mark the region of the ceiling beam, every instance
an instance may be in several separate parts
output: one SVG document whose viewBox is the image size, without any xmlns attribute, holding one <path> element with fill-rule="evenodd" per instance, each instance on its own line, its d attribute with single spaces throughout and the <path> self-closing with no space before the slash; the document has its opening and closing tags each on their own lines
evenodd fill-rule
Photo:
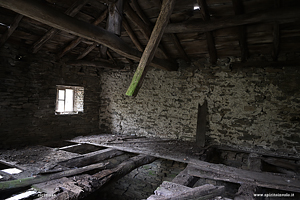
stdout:
<svg viewBox="0 0 300 200">
<path fill-rule="evenodd" d="M 77 60 L 79 60 L 83 58 L 88 54 L 95 48 L 96 48 L 97 45 L 100 45 L 96 42 L 94 42 L 94 43 L 87 47 L 77 58 Z"/>
<path fill-rule="evenodd" d="M 184 33 L 193 32 L 202 33 L 215 30 L 227 28 L 237 26 L 250 24 L 257 23 L 266 23 L 271 22 L 278 21 L 278 23 L 287 23 L 292 22 L 299 21 L 300 16 L 299 7 L 295 7 L 291 8 L 284 8 L 269 10 L 265 10 L 236 16 L 224 17 L 224 18 L 201 22 L 197 21 L 192 21 L 180 23 L 172 23 L 167 26 L 164 33 Z"/>
<path fill-rule="evenodd" d="M 138 92 L 140 87 L 142 86 L 143 80 L 146 74 L 148 65 L 150 64 L 152 59 L 153 59 L 156 52 L 157 48 L 164 33 L 164 31 L 169 21 L 170 16 L 173 10 L 175 3 L 176 0 L 164 0 L 163 4 L 162 5 L 161 10 L 155 25 L 148 43 L 144 51 L 137 69 L 132 80 L 131 84 L 128 89 L 126 93 L 126 95 L 131 96 L 136 96 Z"/>
<path fill-rule="evenodd" d="M 132 8 L 127 1 L 124 5 L 124 13 L 129 20 L 135 24 L 139 29 L 143 35 L 146 40 L 149 41 L 151 35 L 152 29 L 152 25 L 148 25 L 144 23 L 144 22 L 139 16 Z M 160 55 L 167 59 L 169 58 L 168 54 L 164 47 L 161 45 L 159 45 L 158 51 Z"/>
<path fill-rule="evenodd" d="M 22 20 L 23 16 L 24 15 L 17 14 L 10 26 L 8 26 L 8 28 L 5 33 L 1 36 L 0 41 L 0 47 L 4 45 L 7 40 L 15 30 L 18 26 L 20 21 Z"/>
<path fill-rule="evenodd" d="M 247 33 L 246 28 L 248 28 L 244 25 L 240 26 L 239 25 L 238 30 L 239 44 L 241 52 L 241 61 L 243 62 L 247 60 L 249 55 L 247 43 Z M 244 8 L 243 1 L 241 0 L 232 0 L 234 10 L 235 14 L 236 15 L 240 15 L 244 14 Z"/>
<path fill-rule="evenodd" d="M 214 39 L 213 32 L 211 31 L 209 31 L 205 33 L 206 37 L 208 51 L 209 51 L 210 61 L 213 65 L 214 64 L 217 62 L 217 53 L 215 45 L 215 41 Z M 207 0 L 197 0 L 198 4 L 199 5 L 201 14 L 204 21 L 210 21 L 210 16 L 208 8 L 206 1 Z"/>
<path fill-rule="evenodd" d="M 84 39 L 80 37 L 78 37 L 74 40 L 59 53 L 57 57 L 60 58 L 64 56 L 65 54 L 73 49 L 83 41 Z M 109 11 L 105 10 L 92 24 L 96 26 L 102 22 L 107 16 L 107 12 Z"/>
<path fill-rule="evenodd" d="M 82 60 L 78 61 L 72 61 L 66 62 L 67 65 L 78 66 L 94 67 L 98 68 L 115 69 L 122 69 L 122 67 L 115 65 L 113 62 L 103 59 L 96 61 L 86 61 Z"/>
<path fill-rule="evenodd" d="M 123 18 L 123 19 L 122 23 L 125 30 L 131 39 L 132 41 L 139 51 L 143 52 L 144 48 L 143 46 L 134 32 L 126 19 L 127 18 Z"/>
<path fill-rule="evenodd" d="M 36 0 L 12 0 L 8 1 L 0 1 L 0 6 L 14 11 L 28 17 L 53 27 L 54 28 L 73 34 L 83 38 L 97 42 L 108 47 L 120 55 L 131 59 L 137 61 L 139 61 L 142 55 L 143 54 L 139 51 L 130 47 L 122 40 L 117 36 L 107 31 L 102 28 L 82 21 L 64 14 L 49 6 L 42 1 Z M 172 62 L 162 59 L 154 58 L 151 65 L 158 68 L 166 70 L 177 70 L 178 67 Z"/>
<path fill-rule="evenodd" d="M 123 0 L 118 0 L 114 3 L 109 3 L 108 10 L 108 16 L 106 24 L 106 30 L 119 36 L 121 35 L 122 22 L 123 14 Z M 106 59 L 107 57 L 107 47 L 102 45 L 100 49 L 102 57 Z"/>
<path fill-rule="evenodd" d="M 49 40 L 60 31 L 51 27 L 46 34 L 44 36 L 34 43 L 33 48 L 33 53 L 35 53 L 39 51 L 43 45 L 44 44 Z M 66 14 L 73 17 L 74 16 L 78 13 L 81 9 L 88 1 L 89 0 L 80 1 L 82 0 L 77 0 L 77 1 L 73 3 L 71 7 L 70 7 L 65 11 L 65 15 Z"/>
</svg>

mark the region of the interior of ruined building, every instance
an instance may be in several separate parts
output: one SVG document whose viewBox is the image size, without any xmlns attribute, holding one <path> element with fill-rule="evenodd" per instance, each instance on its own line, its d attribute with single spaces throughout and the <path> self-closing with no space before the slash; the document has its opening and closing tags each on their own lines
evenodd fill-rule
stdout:
<svg viewBox="0 0 300 200">
<path fill-rule="evenodd" d="M 50 199 L 61 200 L 70 199 L 137 200 L 198 199 L 233 200 L 300 199 L 300 11 L 300 1 L 295 0 L 96 0 L 0 0 L 0 199 Z"/>
</svg>

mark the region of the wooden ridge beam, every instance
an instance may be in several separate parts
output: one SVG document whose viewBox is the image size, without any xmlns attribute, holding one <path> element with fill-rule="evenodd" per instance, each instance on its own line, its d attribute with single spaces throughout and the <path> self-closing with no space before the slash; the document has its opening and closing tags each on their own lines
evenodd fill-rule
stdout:
<svg viewBox="0 0 300 200">
<path fill-rule="evenodd" d="M 132 8 L 128 2 L 125 2 L 124 7 L 124 13 L 129 19 L 131 21 L 137 26 L 146 40 L 149 41 L 151 34 L 152 30 L 151 26 L 148 25 L 144 23 L 142 19 L 139 16 Z M 162 45 L 159 45 L 158 51 L 160 55 L 161 55 L 166 59 L 170 58 L 169 57 L 166 50 L 165 49 Z"/>
<path fill-rule="evenodd" d="M 137 61 L 139 61 L 142 55 L 142 53 L 137 50 L 130 47 L 122 40 L 114 34 L 108 32 L 100 27 L 84 22 L 60 12 L 53 8 L 47 5 L 43 2 L 36 0 L 29 1 L 25 0 L 11 0 L 9 1 L 0 1 L 0 6 L 14 11 L 28 17 L 36 20 L 40 22 L 48 25 L 60 30 L 65 31 L 83 38 L 97 42 L 108 47 L 120 55 L 131 59 Z M 163 59 L 153 58 L 151 65 L 158 68 L 166 70 L 177 70 L 178 67 L 172 62 Z"/>
<path fill-rule="evenodd" d="M 4 45 L 7 40 L 15 30 L 18 26 L 23 17 L 23 15 L 17 14 L 13 21 L 4 34 L 1 36 L 0 41 L 0 47 Z"/>
<path fill-rule="evenodd" d="M 215 45 L 215 41 L 214 39 L 213 32 L 211 31 L 209 31 L 205 33 L 206 37 L 208 51 L 209 51 L 210 61 L 213 65 L 214 64 L 217 62 L 217 53 Z M 198 6 L 199 4 L 201 14 L 204 21 L 210 21 L 210 16 L 208 8 L 206 1 L 207 0 L 197 0 Z"/>
<path fill-rule="evenodd" d="M 249 55 L 247 44 L 247 33 L 246 28 L 248 28 L 244 25 L 240 26 L 239 25 L 238 30 L 239 44 L 241 52 L 241 61 L 243 62 L 247 60 Z M 240 15 L 244 14 L 244 6 L 242 0 L 232 0 L 234 10 L 235 14 L 236 15 Z"/>
<path fill-rule="evenodd" d="M 202 33 L 215 30 L 232 27 L 256 23 L 267 23 L 276 21 L 280 24 L 281 23 L 286 23 L 293 22 L 299 20 L 300 16 L 299 7 L 294 7 L 292 8 L 284 8 L 269 10 L 264 10 L 242 15 L 225 17 L 220 19 L 213 20 L 201 22 L 197 21 L 191 21 L 180 23 L 172 23 L 167 26 L 164 33 L 182 33 L 195 32 Z"/>
<path fill-rule="evenodd" d="M 43 44 L 44 44 L 49 40 L 60 31 L 54 28 L 50 28 L 46 34 L 44 36 L 34 43 L 33 48 L 33 53 L 35 53 L 39 51 Z M 81 1 L 82 0 L 77 0 L 77 1 L 73 3 L 71 7 L 68 8 L 65 12 L 65 14 L 70 16 L 72 17 L 76 15 L 81 9 L 89 0 L 85 0 Z"/>
<path fill-rule="evenodd" d="M 132 80 L 131 84 L 128 89 L 126 93 L 126 95 L 131 96 L 136 96 L 139 90 L 139 89 L 142 85 L 143 80 L 146 74 L 148 65 L 150 64 L 152 59 L 153 59 L 156 52 L 158 46 L 163 35 L 165 28 L 169 21 L 169 18 L 173 10 L 175 4 L 175 0 L 164 0 L 163 4 L 162 5 L 161 10 L 150 38 L 148 43 L 141 58 L 140 62 Z"/>
<path fill-rule="evenodd" d="M 79 37 L 78 37 L 74 40 L 59 53 L 57 57 L 60 58 L 64 56 L 65 54 L 73 49 L 83 41 L 83 38 Z M 108 11 L 106 9 L 92 24 L 96 26 L 99 24 L 106 18 L 107 14 Z"/>
</svg>

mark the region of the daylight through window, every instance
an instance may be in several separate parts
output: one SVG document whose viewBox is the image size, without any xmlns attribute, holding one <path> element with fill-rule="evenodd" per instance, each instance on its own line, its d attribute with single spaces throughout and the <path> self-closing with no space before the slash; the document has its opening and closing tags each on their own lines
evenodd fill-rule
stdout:
<svg viewBox="0 0 300 200">
<path fill-rule="evenodd" d="M 78 114 L 78 112 L 83 112 L 84 87 L 72 86 L 66 86 L 58 85 L 57 88 L 56 108 L 56 114 Z"/>
</svg>

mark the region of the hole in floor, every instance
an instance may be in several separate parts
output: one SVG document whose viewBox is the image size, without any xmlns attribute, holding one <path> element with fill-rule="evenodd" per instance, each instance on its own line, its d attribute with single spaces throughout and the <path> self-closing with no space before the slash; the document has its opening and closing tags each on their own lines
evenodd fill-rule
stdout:
<svg viewBox="0 0 300 200">
<path fill-rule="evenodd" d="M 13 166 L 8 165 L 4 163 L 0 162 L 0 169 L 3 173 L 4 172 L 8 174 L 12 174 L 10 175 L 14 174 L 18 174 L 22 172 L 23 171 Z M 0 179 L 4 177 L 2 176 L 1 176 Z"/>
<path fill-rule="evenodd" d="M 76 143 L 71 142 L 67 141 L 53 141 L 45 143 L 43 145 L 48 147 L 55 148 L 60 148 L 66 146 L 68 146 L 76 144 Z"/>
</svg>

